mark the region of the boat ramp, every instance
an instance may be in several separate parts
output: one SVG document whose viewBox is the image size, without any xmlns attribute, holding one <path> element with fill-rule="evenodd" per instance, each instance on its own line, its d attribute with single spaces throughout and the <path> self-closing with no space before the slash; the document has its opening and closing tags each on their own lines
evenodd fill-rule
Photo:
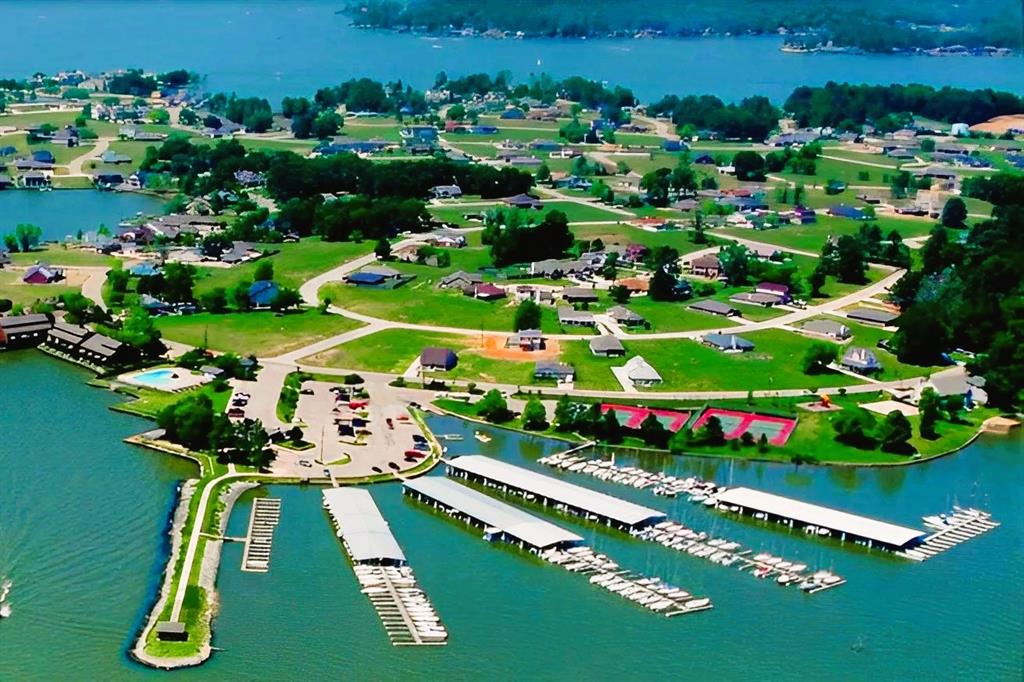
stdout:
<svg viewBox="0 0 1024 682">
<path fill-rule="evenodd" d="M 261 497 L 254 500 L 251 511 L 248 531 L 244 543 L 241 570 L 248 572 L 268 572 L 274 532 L 280 520 L 281 500 L 277 498 L 267 498 Z"/>
<path fill-rule="evenodd" d="M 330 488 L 323 491 L 323 502 L 337 529 L 337 534 L 353 562 L 353 569 L 363 594 L 367 596 L 380 618 L 391 643 L 395 646 L 426 645 L 442 645 L 447 643 L 448 634 L 424 591 L 419 587 L 405 556 L 368 491 L 350 488 Z"/>
<path fill-rule="evenodd" d="M 696 597 L 679 588 L 665 583 L 657 578 L 642 576 L 622 569 L 609 557 L 583 545 L 582 537 L 506 503 L 446 478 L 433 476 L 404 481 L 403 486 L 407 495 L 467 524 L 484 529 L 483 538 L 489 541 L 507 541 L 569 571 L 590 576 L 591 582 L 661 615 L 672 616 L 711 609 L 711 599 Z"/>
<path fill-rule="evenodd" d="M 1001 525 L 992 519 L 989 513 L 970 508 L 963 509 L 956 507 L 950 515 L 931 516 L 923 518 L 924 524 L 936 532 L 927 536 L 916 546 L 895 553 L 900 556 L 917 561 L 924 561 L 973 538 L 983 534 Z"/>
</svg>

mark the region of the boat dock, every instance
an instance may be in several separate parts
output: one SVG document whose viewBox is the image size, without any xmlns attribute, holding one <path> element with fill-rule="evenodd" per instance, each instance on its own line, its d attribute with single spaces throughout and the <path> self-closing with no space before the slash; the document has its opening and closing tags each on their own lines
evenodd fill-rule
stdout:
<svg viewBox="0 0 1024 682">
<path fill-rule="evenodd" d="M 367 596 L 378 615 L 393 646 L 442 645 L 447 643 L 448 633 L 423 590 L 419 587 L 405 556 L 368 491 L 362 488 L 327 488 L 323 492 L 323 503 L 333 521 L 340 539 L 353 563 L 353 569 L 363 594 Z"/>
<path fill-rule="evenodd" d="M 248 531 L 244 540 L 245 544 L 243 552 L 241 570 L 248 572 L 268 572 L 273 540 L 274 531 L 280 520 L 281 499 L 275 498 L 269 498 L 261 497 L 254 500 L 251 511 Z"/>
<path fill-rule="evenodd" d="M 576 448 L 538 459 L 538 463 L 562 470 L 589 475 L 604 481 L 609 481 L 629 486 L 638 489 L 650 489 L 656 496 L 675 497 L 681 494 L 696 495 L 706 495 L 718 489 L 716 484 L 693 476 L 684 478 L 661 472 L 651 472 L 638 467 L 616 465 L 613 460 L 594 459 L 574 454 L 581 448 Z"/>
<path fill-rule="evenodd" d="M 467 455 L 445 460 L 448 476 L 465 479 L 510 494 L 516 495 L 545 506 L 625 531 L 631 532 L 666 519 L 666 515 L 661 511 L 636 504 L 628 501 L 501 461 L 480 455 Z"/>
<path fill-rule="evenodd" d="M 620 569 L 619 565 L 607 556 L 582 545 L 583 538 L 558 526 L 452 480 L 439 477 L 422 477 L 403 482 L 405 494 L 469 525 L 484 529 L 483 538 L 489 541 L 506 541 L 534 554 L 548 562 L 560 566 L 569 571 L 590 576 L 591 582 L 661 615 L 672 616 L 712 609 L 710 598 L 694 596 L 682 589 L 665 583 L 658 578 L 644 576 Z"/>
<path fill-rule="evenodd" d="M 992 519 L 989 513 L 970 508 L 964 509 L 957 508 L 949 515 L 923 517 L 924 524 L 936 531 L 926 537 L 919 545 L 895 553 L 896 555 L 917 561 L 924 561 L 991 530 L 1001 525 Z"/>
</svg>

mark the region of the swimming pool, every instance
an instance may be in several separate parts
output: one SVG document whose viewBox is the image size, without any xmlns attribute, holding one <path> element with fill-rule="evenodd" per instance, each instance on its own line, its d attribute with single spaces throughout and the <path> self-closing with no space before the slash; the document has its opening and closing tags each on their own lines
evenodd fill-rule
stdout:
<svg viewBox="0 0 1024 682">
<path fill-rule="evenodd" d="M 169 389 L 178 377 L 180 370 L 165 368 L 142 371 L 132 376 L 132 380 L 139 384 L 158 389 Z"/>
</svg>

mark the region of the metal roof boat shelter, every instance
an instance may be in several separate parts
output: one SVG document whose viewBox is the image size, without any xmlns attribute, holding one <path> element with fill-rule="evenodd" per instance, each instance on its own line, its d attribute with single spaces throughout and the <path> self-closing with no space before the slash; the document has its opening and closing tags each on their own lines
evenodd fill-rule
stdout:
<svg viewBox="0 0 1024 682">
<path fill-rule="evenodd" d="M 716 496 L 719 505 L 738 506 L 741 513 L 750 514 L 761 512 L 767 515 L 768 520 L 779 520 L 789 525 L 802 526 L 815 526 L 839 535 L 841 539 L 866 540 L 869 546 L 881 546 L 885 548 L 898 549 L 917 543 L 927 534 L 923 531 L 893 524 L 749 488 L 738 487 L 726 490 Z"/>
<path fill-rule="evenodd" d="M 667 517 L 663 512 L 640 505 L 495 459 L 479 455 L 466 455 L 447 460 L 446 464 L 449 475 L 461 477 L 523 496 L 543 504 L 622 529 L 640 528 L 663 520 Z"/>
<path fill-rule="evenodd" d="M 406 494 L 465 519 L 473 524 L 491 529 L 496 529 L 509 540 L 526 548 L 542 549 L 578 544 L 583 538 L 558 526 L 447 478 L 432 476 L 408 480 L 403 483 Z"/>
<path fill-rule="evenodd" d="M 354 563 L 383 564 L 406 564 L 406 557 L 391 532 L 387 522 L 380 513 L 371 495 L 366 489 L 349 488 L 330 488 L 323 491 L 323 503 L 338 529 L 338 535 L 343 541 Z"/>
</svg>

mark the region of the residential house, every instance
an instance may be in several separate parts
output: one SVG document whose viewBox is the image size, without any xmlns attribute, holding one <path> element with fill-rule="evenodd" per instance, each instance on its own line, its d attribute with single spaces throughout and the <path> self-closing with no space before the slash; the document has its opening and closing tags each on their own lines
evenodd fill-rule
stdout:
<svg viewBox="0 0 1024 682">
<path fill-rule="evenodd" d="M 464 248 L 467 244 L 465 236 L 457 233 L 435 232 L 425 237 L 424 240 L 427 244 L 437 247 L 444 248 Z"/>
<path fill-rule="evenodd" d="M 107 189 L 119 186 L 125 184 L 125 178 L 121 173 L 107 172 L 102 172 L 93 175 L 93 181 L 96 187 L 102 189 L 106 188 Z"/>
<path fill-rule="evenodd" d="M 546 152 L 556 152 L 561 151 L 562 145 L 555 140 L 536 139 L 529 143 L 529 148 L 535 151 Z"/>
<path fill-rule="evenodd" d="M 543 361 L 538 361 L 535 365 L 534 378 L 541 380 L 554 380 L 559 383 L 571 383 L 574 378 L 574 369 L 572 365 L 557 362 Z"/>
<path fill-rule="evenodd" d="M 525 329 L 517 332 L 506 338 L 505 348 L 516 348 L 523 351 L 531 352 L 545 349 L 546 345 L 546 341 L 539 329 Z"/>
<path fill-rule="evenodd" d="M 839 340 L 844 340 L 850 338 L 851 334 L 851 330 L 845 325 L 837 321 L 821 319 L 823 320 L 811 320 L 802 325 L 801 329 L 806 332 L 823 336 Z"/>
<path fill-rule="evenodd" d="M 431 188 L 429 191 L 432 197 L 436 199 L 444 199 L 461 197 L 463 193 L 461 189 L 458 185 L 439 185 Z"/>
<path fill-rule="evenodd" d="M 598 295 L 595 289 L 579 287 L 567 287 L 562 292 L 562 298 L 570 303 L 596 303 L 599 299 Z"/>
<path fill-rule="evenodd" d="M 266 308 L 271 306 L 275 301 L 280 291 L 280 286 L 276 283 L 270 280 L 258 280 L 249 287 L 248 294 L 250 304 L 255 308 Z"/>
<path fill-rule="evenodd" d="M 488 282 L 473 284 L 463 288 L 463 294 L 480 300 L 489 301 L 499 300 L 506 297 L 506 293 L 504 289 Z"/>
<path fill-rule="evenodd" d="M 569 326 L 596 326 L 596 321 L 593 314 L 587 311 L 578 311 L 569 306 L 561 306 L 557 308 L 559 324 Z"/>
<path fill-rule="evenodd" d="M 22 174 L 20 178 L 23 188 L 40 188 L 50 186 L 51 182 L 51 172 L 29 171 Z"/>
<path fill-rule="evenodd" d="M 156 316 L 170 314 L 174 309 L 172 305 L 161 300 L 149 294 L 142 294 L 139 299 L 139 305 L 151 315 Z"/>
<path fill-rule="evenodd" d="M 693 160 L 693 164 L 704 165 L 715 165 L 716 163 L 715 159 L 709 154 L 702 154 L 698 156 Z"/>
<path fill-rule="evenodd" d="M 0 190 L 11 188 L 15 186 L 14 180 L 10 176 L 6 174 L 0 174 Z"/>
<path fill-rule="evenodd" d="M 639 243 L 632 243 L 627 245 L 623 255 L 623 261 L 630 263 L 638 263 L 643 261 L 649 250 L 647 246 Z"/>
<path fill-rule="evenodd" d="M 712 279 L 717 279 L 721 273 L 722 268 L 721 263 L 717 255 L 711 254 L 708 254 L 698 257 L 689 262 L 690 271 L 693 275 L 700 276 Z"/>
<path fill-rule="evenodd" d="M 871 324 L 884 325 L 888 325 L 898 318 L 898 314 L 888 311 L 875 308 L 859 307 L 846 312 L 846 316 L 850 319 Z"/>
<path fill-rule="evenodd" d="M 600 335 L 589 340 L 589 347 L 592 354 L 599 357 L 620 357 L 625 355 L 625 350 L 621 340 L 614 336 L 610 335 Z"/>
<path fill-rule="evenodd" d="M 816 223 L 816 213 L 813 209 L 798 205 L 792 209 L 790 217 L 791 222 L 802 225 Z"/>
<path fill-rule="evenodd" d="M 503 199 L 503 203 L 508 206 L 516 208 L 530 209 L 539 210 L 543 208 L 543 202 L 527 194 L 520 194 Z"/>
<path fill-rule="evenodd" d="M 781 303 L 781 299 L 777 295 L 763 293 L 751 292 L 742 292 L 730 296 L 730 300 L 735 302 L 755 305 L 759 305 L 763 307 L 769 307 Z"/>
<path fill-rule="evenodd" d="M 870 217 L 864 211 L 855 207 L 843 204 L 830 206 L 827 211 L 828 215 L 838 217 L 856 220 L 866 220 Z"/>
<path fill-rule="evenodd" d="M 475 273 L 469 273 L 461 270 L 443 277 L 439 282 L 439 288 L 458 288 L 463 289 L 467 287 L 483 283 L 482 275 Z"/>
<path fill-rule="evenodd" d="M 641 356 L 637 355 L 627 361 L 623 367 L 625 375 L 632 384 L 636 387 L 648 387 L 656 385 L 662 382 L 662 378 L 658 372 Z"/>
<path fill-rule="evenodd" d="M 124 164 L 131 163 L 132 157 L 128 155 L 118 153 L 109 149 L 102 153 L 99 160 L 103 163 L 116 165 L 124 163 Z"/>
<path fill-rule="evenodd" d="M 646 323 L 645 317 L 623 306 L 620 305 L 611 307 L 607 311 L 608 316 L 618 324 L 628 327 L 641 326 Z"/>
<path fill-rule="evenodd" d="M 526 118 L 526 114 L 521 109 L 515 108 L 510 108 L 505 110 L 500 114 L 499 118 L 506 120 L 522 120 Z"/>
<path fill-rule="evenodd" d="M 124 364 L 134 355 L 130 347 L 114 339 L 77 325 L 73 325 L 62 321 L 57 321 L 49 331 L 45 342 L 47 346 L 74 359 L 86 362 L 93 365 L 109 367 Z"/>
<path fill-rule="evenodd" d="M 30 314 L 0 317 L 0 348 L 23 348 L 37 345 L 43 342 L 54 323 L 53 317 L 48 314 Z"/>
<path fill-rule="evenodd" d="M 860 374 L 869 374 L 881 371 L 882 367 L 878 359 L 875 355 L 873 351 L 862 347 L 851 347 L 844 354 L 839 364 L 845 369 Z"/>
<path fill-rule="evenodd" d="M 728 317 L 737 316 L 741 315 L 740 310 L 723 302 L 709 299 L 709 300 L 698 301 L 689 305 L 688 308 L 693 310 Z"/>
<path fill-rule="evenodd" d="M 6 265 L 10 265 L 12 262 L 9 252 L 4 248 L 0 247 L 0 270 Z"/>
<path fill-rule="evenodd" d="M 62 269 L 52 267 L 46 264 L 37 264 L 28 268 L 22 277 L 22 281 L 27 284 L 51 284 L 64 278 L 64 273 Z"/>
<path fill-rule="evenodd" d="M 419 147 L 423 146 L 431 148 L 435 145 L 438 140 L 438 130 L 433 126 L 410 126 L 403 128 L 399 131 L 400 138 L 406 147 Z"/>
<path fill-rule="evenodd" d="M 54 154 L 48 150 L 39 150 L 31 152 L 31 156 L 32 160 L 38 163 L 53 165 L 57 162 L 56 161 Z"/>
<path fill-rule="evenodd" d="M 662 146 L 663 150 L 667 152 L 681 152 L 686 146 L 680 139 L 667 139 L 663 141 Z"/>
<path fill-rule="evenodd" d="M 754 349 L 754 343 L 742 337 L 732 334 L 713 333 L 705 335 L 702 340 L 704 344 L 723 352 L 732 353 L 740 353 L 750 351 Z"/>
<path fill-rule="evenodd" d="M 385 284 L 387 280 L 384 276 L 376 273 L 362 271 L 349 274 L 344 279 L 346 283 L 358 286 L 380 286 Z"/>
<path fill-rule="evenodd" d="M 419 362 L 422 369 L 433 371 L 448 371 L 456 367 L 458 360 L 457 355 L 454 350 L 449 348 L 435 347 L 426 347 L 421 351 Z"/>
<path fill-rule="evenodd" d="M 789 286 L 771 282 L 760 282 L 755 287 L 755 292 L 761 294 L 766 294 L 778 297 L 780 303 L 787 303 L 792 299 Z"/>
<path fill-rule="evenodd" d="M 160 267 L 149 261 L 138 263 L 128 268 L 129 275 L 135 277 L 146 277 L 155 276 L 161 274 L 162 270 Z"/>
<path fill-rule="evenodd" d="M 649 291 L 650 283 L 648 279 L 637 277 L 631 277 L 629 278 L 624 278 L 616 281 L 615 285 L 625 287 L 631 294 L 645 293 Z"/>
</svg>

